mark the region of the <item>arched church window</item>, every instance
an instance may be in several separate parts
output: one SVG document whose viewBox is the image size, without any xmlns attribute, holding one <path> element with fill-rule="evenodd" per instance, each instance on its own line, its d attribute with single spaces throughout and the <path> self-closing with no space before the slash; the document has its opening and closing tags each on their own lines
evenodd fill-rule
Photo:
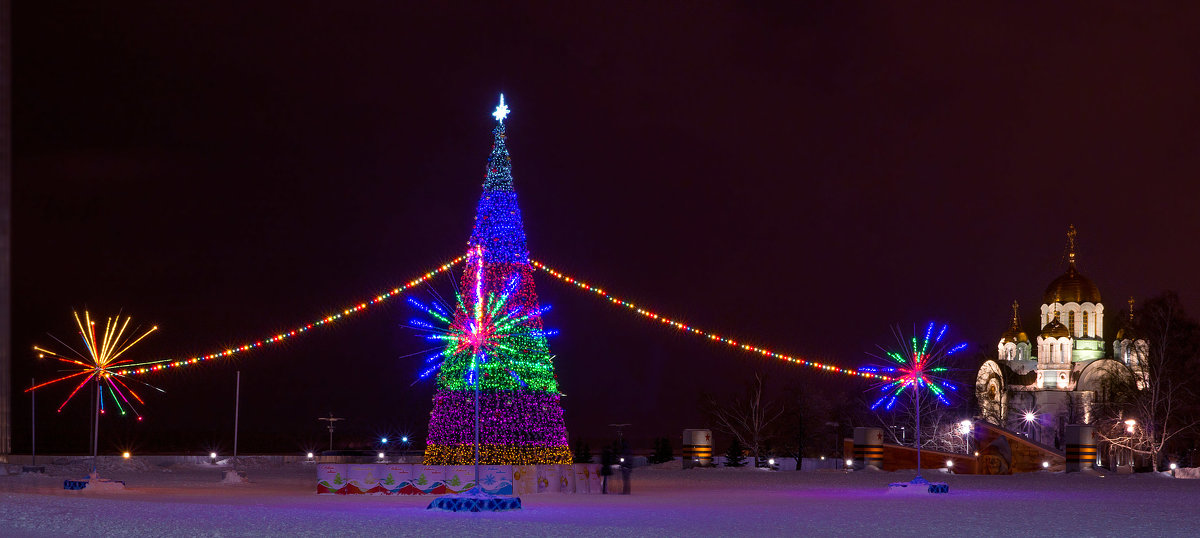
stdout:
<svg viewBox="0 0 1200 538">
<path fill-rule="evenodd" d="M 1089 316 L 1087 311 L 1082 311 L 1082 336 L 1087 336 L 1089 327 Z"/>
<path fill-rule="evenodd" d="M 1080 336 L 1076 333 L 1075 316 L 1075 311 L 1070 311 L 1068 315 L 1069 323 L 1068 321 L 1068 326 L 1070 333 L 1074 336 Z"/>
</svg>

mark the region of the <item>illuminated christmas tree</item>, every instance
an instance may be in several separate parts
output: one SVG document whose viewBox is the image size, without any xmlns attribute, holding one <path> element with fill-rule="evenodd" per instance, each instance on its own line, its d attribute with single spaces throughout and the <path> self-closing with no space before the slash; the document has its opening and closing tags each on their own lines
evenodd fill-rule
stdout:
<svg viewBox="0 0 1200 538">
<path fill-rule="evenodd" d="M 479 405 L 479 457 L 482 464 L 571 463 L 557 382 L 541 316 L 544 311 L 537 299 L 520 211 L 514 189 L 504 123 L 508 110 L 502 98 L 494 114 L 499 124 L 493 130 L 494 140 L 458 296 L 452 312 L 437 305 L 424 309 L 447 325 L 447 329 L 433 331 L 431 339 L 446 341 L 446 348 L 436 357 L 442 362 L 422 375 L 437 371 L 437 381 L 424 461 L 428 464 L 474 464 L 476 397 Z"/>
</svg>

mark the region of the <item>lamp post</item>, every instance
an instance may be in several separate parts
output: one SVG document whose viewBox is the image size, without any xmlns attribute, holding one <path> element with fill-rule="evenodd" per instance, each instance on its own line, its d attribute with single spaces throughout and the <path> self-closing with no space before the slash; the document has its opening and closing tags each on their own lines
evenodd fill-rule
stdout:
<svg viewBox="0 0 1200 538">
<path fill-rule="evenodd" d="M 1136 430 L 1137 421 L 1133 419 L 1128 419 L 1123 422 L 1126 424 L 1126 432 L 1130 435 L 1129 450 L 1129 464 L 1131 471 L 1134 466 L 1134 450 L 1133 446 L 1134 442 L 1133 436 Z"/>
<path fill-rule="evenodd" d="M 344 420 L 346 419 L 339 417 L 334 417 L 331 411 L 328 417 L 318 417 L 318 420 L 325 421 L 327 422 L 327 427 L 329 434 L 329 451 L 333 451 L 333 434 L 335 427 L 334 422 Z"/>
<path fill-rule="evenodd" d="M 1035 440 L 1032 434 L 1033 425 L 1037 422 L 1038 418 L 1037 414 L 1031 411 L 1027 411 L 1023 416 L 1025 423 L 1025 431 L 1027 438 Z"/>
</svg>

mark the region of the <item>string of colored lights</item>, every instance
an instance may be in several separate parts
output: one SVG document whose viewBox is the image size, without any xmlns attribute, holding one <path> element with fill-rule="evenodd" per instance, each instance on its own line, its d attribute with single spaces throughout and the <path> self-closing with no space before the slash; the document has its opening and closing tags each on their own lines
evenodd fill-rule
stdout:
<svg viewBox="0 0 1200 538">
<path fill-rule="evenodd" d="M 593 286 L 582 280 L 569 276 L 534 259 L 529 259 L 530 264 L 561 281 L 597 295 L 616 305 L 621 306 L 645 318 L 656 321 L 687 333 L 706 338 L 714 342 L 722 343 L 741 350 L 784 361 L 792 364 L 810 367 L 829 372 L 864 378 L 882 380 L 889 380 L 893 377 L 874 372 L 867 372 L 806 359 L 737 341 L 672 319 L 610 294 L 600 287 Z"/>
<path fill-rule="evenodd" d="M 462 255 L 400 286 L 354 305 L 347 306 L 339 313 L 330 315 L 298 327 L 290 331 L 277 334 L 268 338 L 204 355 L 200 355 L 185 359 L 157 361 L 153 364 L 114 371 L 115 375 L 125 376 L 146 374 L 168 369 L 192 365 L 212 359 L 231 357 L 237 354 L 273 344 L 277 344 L 315 328 L 330 324 L 383 303 L 396 296 L 428 281 L 439 274 L 444 273 L 463 261 L 467 256 Z"/>
</svg>

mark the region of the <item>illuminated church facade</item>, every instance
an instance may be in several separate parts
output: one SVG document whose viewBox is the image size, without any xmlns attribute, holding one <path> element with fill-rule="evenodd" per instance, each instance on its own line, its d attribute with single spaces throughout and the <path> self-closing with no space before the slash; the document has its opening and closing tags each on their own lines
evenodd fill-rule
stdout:
<svg viewBox="0 0 1200 538">
<path fill-rule="evenodd" d="M 1052 281 L 1044 292 L 1040 309 L 1040 330 L 1032 341 L 1021 326 L 1018 303 L 1014 301 L 1010 327 L 1000 337 L 997 346 L 997 358 L 985 361 L 976 375 L 976 393 L 979 406 L 979 418 L 1014 431 L 1025 433 L 1036 441 L 1049 445 L 1060 445 L 1065 424 L 1090 424 L 1094 420 L 1092 409 L 1098 398 L 1103 398 L 1109 383 L 1115 376 L 1135 381 L 1138 388 L 1144 388 L 1146 380 L 1145 362 L 1148 354 L 1148 343 L 1133 333 L 1132 322 L 1124 325 L 1109 346 L 1103 338 L 1105 326 L 1105 307 L 1098 287 L 1076 268 L 1075 230 L 1072 225 L 1068 233 L 1069 246 L 1067 271 Z M 1133 304 L 1130 298 L 1131 321 Z"/>
</svg>

